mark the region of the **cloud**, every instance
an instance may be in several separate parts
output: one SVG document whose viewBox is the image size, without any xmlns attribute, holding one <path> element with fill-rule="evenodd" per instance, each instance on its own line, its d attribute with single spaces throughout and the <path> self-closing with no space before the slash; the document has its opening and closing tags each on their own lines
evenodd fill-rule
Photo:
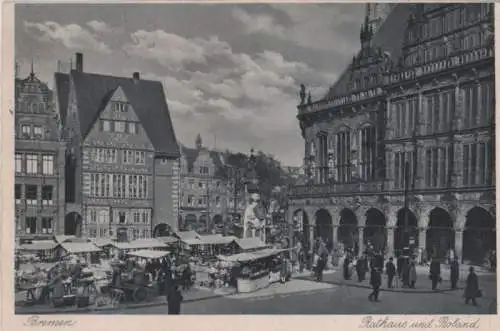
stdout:
<svg viewBox="0 0 500 331">
<path fill-rule="evenodd" d="M 333 5 L 329 4 L 304 5 L 290 4 L 273 4 L 272 7 L 286 14 L 292 23 L 286 26 L 280 23 L 271 15 L 267 13 L 250 13 L 239 7 L 233 9 L 232 13 L 232 17 L 243 25 L 247 34 L 262 34 L 267 35 L 291 42 L 302 47 L 319 50 L 325 50 L 330 51 L 335 50 L 344 54 L 350 54 L 360 46 L 356 41 L 346 37 L 342 30 L 353 27 L 358 27 L 363 10 L 363 7 L 352 4 L 337 4 Z"/>
<path fill-rule="evenodd" d="M 123 31 L 123 29 L 118 27 L 112 27 L 110 26 L 105 22 L 93 20 L 86 23 L 87 25 L 88 26 L 96 32 L 98 33 L 107 34 L 119 33 Z"/>
<path fill-rule="evenodd" d="M 25 21 L 24 24 L 25 30 L 34 37 L 40 41 L 49 43 L 54 42 L 59 42 L 68 49 L 73 50 L 78 50 L 82 51 L 87 50 L 91 50 L 102 53 L 108 54 L 112 53 L 110 49 L 104 42 L 100 40 L 93 34 L 79 25 L 75 24 L 64 25 L 51 21 L 47 21 L 43 23 L 36 23 Z"/>
</svg>

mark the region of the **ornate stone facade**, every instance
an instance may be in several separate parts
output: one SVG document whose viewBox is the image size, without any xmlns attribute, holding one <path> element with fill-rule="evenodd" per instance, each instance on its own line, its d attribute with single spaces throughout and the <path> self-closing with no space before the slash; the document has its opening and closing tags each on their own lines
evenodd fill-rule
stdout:
<svg viewBox="0 0 500 331">
<path fill-rule="evenodd" d="M 343 242 L 360 251 L 378 233 L 385 238 L 383 245 L 389 255 L 406 246 L 425 249 L 431 254 L 443 256 L 450 250 L 467 260 L 479 260 L 495 248 L 494 125 L 494 85 L 493 6 L 486 4 L 399 4 L 394 6 L 383 25 L 375 33 L 370 24 L 369 12 L 361 31 L 361 49 L 348 68 L 323 99 L 298 105 L 298 117 L 306 147 L 304 161 L 309 184 L 292 187 L 289 220 L 301 219 L 303 236 L 308 243 L 313 237 L 321 236 L 331 243 Z M 325 140 L 328 148 L 322 148 Z"/>
</svg>

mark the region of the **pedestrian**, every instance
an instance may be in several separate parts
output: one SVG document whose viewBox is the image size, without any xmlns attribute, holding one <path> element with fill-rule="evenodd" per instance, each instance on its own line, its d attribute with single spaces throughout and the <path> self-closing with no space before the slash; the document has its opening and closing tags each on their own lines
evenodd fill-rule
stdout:
<svg viewBox="0 0 500 331">
<path fill-rule="evenodd" d="M 397 274 L 399 278 L 401 278 L 403 265 L 404 265 L 404 258 L 400 251 L 400 255 L 398 255 L 396 264 Z"/>
<path fill-rule="evenodd" d="M 364 281 L 365 277 L 366 270 L 365 269 L 365 260 L 363 256 L 360 256 L 356 262 L 356 270 L 358 278 L 358 282 L 360 282 Z"/>
<path fill-rule="evenodd" d="M 489 256 L 490 264 L 490 268 L 492 272 L 496 272 L 496 251 L 494 250 L 492 250 Z"/>
<path fill-rule="evenodd" d="M 478 278 L 474 271 L 474 267 L 471 266 L 469 269 L 469 274 L 466 281 L 466 285 L 464 293 L 465 301 L 466 305 L 467 304 L 471 301 L 472 301 L 473 305 L 477 306 L 477 303 L 476 298 L 478 298 L 482 296 L 481 290 L 479 288 Z"/>
<path fill-rule="evenodd" d="M 172 287 L 172 289 L 168 295 L 167 299 L 168 301 L 168 314 L 180 314 L 181 306 L 181 305 L 183 298 L 182 294 L 181 294 L 179 286 L 177 284 Z"/>
<path fill-rule="evenodd" d="M 409 263 L 408 258 L 405 258 L 403 263 L 402 266 L 402 270 L 401 275 L 403 287 L 410 287 L 410 267 Z"/>
<path fill-rule="evenodd" d="M 350 275 L 349 270 L 350 259 L 348 255 L 346 255 L 344 259 L 343 266 L 343 275 L 345 280 L 349 280 L 350 279 Z"/>
<path fill-rule="evenodd" d="M 386 270 L 387 277 L 387 284 L 388 288 L 392 288 L 393 287 L 392 285 L 393 279 L 396 273 L 396 269 L 393 262 L 393 257 L 390 257 L 388 262 L 387 262 L 385 266 Z"/>
<path fill-rule="evenodd" d="M 430 276 L 429 276 L 432 282 L 432 290 L 437 290 L 437 286 L 441 279 L 440 263 L 438 259 L 434 257 L 431 261 L 430 268 Z"/>
<path fill-rule="evenodd" d="M 459 277 L 459 267 L 458 258 L 456 255 L 450 265 L 450 275 L 451 289 L 453 290 L 457 289 L 457 284 Z"/>
<path fill-rule="evenodd" d="M 409 282 L 410 288 L 412 288 L 414 289 L 416 284 L 417 278 L 416 268 L 416 264 L 414 260 L 410 263 L 409 272 Z"/>
<path fill-rule="evenodd" d="M 378 268 L 372 268 L 371 270 L 371 274 L 370 283 L 372 287 L 373 290 L 368 297 L 369 301 L 374 301 L 378 302 L 379 300 L 379 292 L 381 284 L 381 274 Z"/>
</svg>

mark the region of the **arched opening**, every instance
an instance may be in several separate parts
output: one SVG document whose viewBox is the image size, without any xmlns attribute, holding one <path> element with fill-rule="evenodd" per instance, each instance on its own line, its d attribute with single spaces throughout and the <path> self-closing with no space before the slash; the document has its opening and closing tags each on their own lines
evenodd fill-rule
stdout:
<svg viewBox="0 0 500 331">
<path fill-rule="evenodd" d="M 184 227 L 186 231 L 192 230 L 196 230 L 197 228 L 197 218 L 195 214 L 187 214 L 184 219 Z"/>
<path fill-rule="evenodd" d="M 173 234 L 172 228 L 167 224 L 163 223 L 156 225 L 153 231 L 153 237 L 163 237 L 172 236 Z"/>
<path fill-rule="evenodd" d="M 346 249 L 353 250 L 355 254 L 357 254 L 358 246 L 358 237 L 357 220 L 356 216 L 352 210 L 346 208 L 341 211 L 340 216 L 340 221 L 338 230 L 337 234 L 339 242 L 343 244 Z"/>
<path fill-rule="evenodd" d="M 496 244 L 495 218 L 490 213 L 484 209 L 479 207 L 474 207 L 467 213 L 465 226 L 463 234 L 463 260 L 476 265 L 483 265 L 491 251 L 495 250 Z"/>
<path fill-rule="evenodd" d="M 433 257 L 442 259 L 445 258 L 450 249 L 454 249 L 454 237 L 453 220 L 450 214 L 446 211 L 440 208 L 435 208 L 430 212 L 429 219 L 429 223 L 426 235 L 426 247 L 428 258 Z"/>
<path fill-rule="evenodd" d="M 222 232 L 224 228 L 224 223 L 223 218 L 220 214 L 216 214 L 212 219 L 212 221 L 214 228 L 216 232 Z"/>
<path fill-rule="evenodd" d="M 196 231 L 200 233 L 207 233 L 209 230 L 208 218 L 207 215 L 201 215 L 199 218 L 198 227 Z"/>
<path fill-rule="evenodd" d="M 293 219 L 295 242 L 301 242 L 303 248 L 307 251 L 310 246 L 310 241 L 311 239 L 309 235 L 310 231 L 309 230 L 309 222 L 308 217 L 305 211 L 301 209 L 297 209 L 293 215 Z"/>
<path fill-rule="evenodd" d="M 366 247 L 372 247 L 375 252 L 383 252 L 385 249 L 387 241 L 386 220 L 385 216 L 382 212 L 375 208 L 372 208 L 367 211 L 366 216 L 366 225 L 364 229 L 363 236 L 363 242 Z"/>
<path fill-rule="evenodd" d="M 418 247 L 418 224 L 417 219 L 413 212 L 407 208 L 403 208 L 398 211 L 397 216 L 397 225 L 394 234 L 394 248 L 396 251 L 396 256 L 406 247 L 410 248 Z"/>
<path fill-rule="evenodd" d="M 71 235 L 79 237 L 81 237 L 82 233 L 82 219 L 80 215 L 76 212 L 72 212 L 68 214 L 67 214 L 65 218 L 64 234 L 67 235 Z"/>
<path fill-rule="evenodd" d="M 331 247 L 333 243 L 332 220 L 330 213 L 326 209 L 321 209 L 316 212 L 315 217 L 316 221 L 315 232 L 315 238 L 321 238 L 327 246 L 327 247 Z"/>
</svg>

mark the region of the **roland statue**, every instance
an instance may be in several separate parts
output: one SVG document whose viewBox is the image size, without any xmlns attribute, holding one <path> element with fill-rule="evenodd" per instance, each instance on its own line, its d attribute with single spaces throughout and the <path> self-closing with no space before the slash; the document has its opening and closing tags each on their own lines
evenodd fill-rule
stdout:
<svg viewBox="0 0 500 331">
<path fill-rule="evenodd" d="M 243 238 L 247 238 L 249 237 L 253 238 L 257 237 L 265 242 L 265 230 L 267 214 L 264 206 L 263 205 L 257 185 L 253 183 L 247 185 L 247 190 L 249 197 L 245 211 L 244 215 L 243 226 Z"/>
</svg>

